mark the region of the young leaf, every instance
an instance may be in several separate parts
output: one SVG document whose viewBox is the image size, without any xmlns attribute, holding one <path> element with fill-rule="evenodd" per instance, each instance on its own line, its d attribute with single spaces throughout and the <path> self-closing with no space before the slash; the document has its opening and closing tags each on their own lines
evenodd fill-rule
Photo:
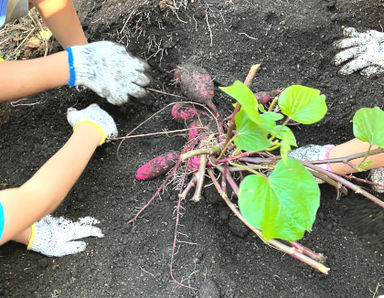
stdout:
<svg viewBox="0 0 384 298">
<path fill-rule="evenodd" d="M 319 90 L 299 85 L 292 85 L 284 90 L 279 96 L 278 104 L 282 112 L 283 113 L 288 116 L 292 119 L 300 123 L 307 124 L 311 124 L 317 122 L 323 118 L 327 111 L 327 107 L 325 101 L 325 95 L 321 95 Z"/>
<path fill-rule="evenodd" d="M 358 110 L 355 114 L 353 118 L 353 130 L 354 136 L 362 141 L 384 148 L 384 113 L 378 106 L 373 108 L 362 108 Z"/>
<path fill-rule="evenodd" d="M 289 127 L 286 126 L 282 127 L 281 125 L 277 125 L 272 129 L 270 133 L 271 135 L 275 135 L 276 138 L 283 140 L 284 138 L 288 141 L 289 145 L 298 147 L 297 146 L 297 145 L 295 137 L 292 131 Z"/>
<path fill-rule="evenodd" d="M 235 120 L 237 136 L 235 137 L 234 142 L 236 146 L 243 150 L 250 151 L 258 151 L 266 149 L 270 146 L 270 142 L 267 137 L 269 133 L 262 127 L 257 125 L 255 122 L 251 121 L 243 109 L 242 109 L 235 115 Z"/>
<path fill-rule="evenodd" d="M 266 112 L 262 114 L 261 113 L 261 117 L 265 120 L 276 121 L 283 119 L 285 117 L 282 114 L 273 112 Z"/>
<path fill-rule="evenodd" d="M 313 177 L 305 167 L 296 160 L 292 158 L 287 158 L 286 162 L 280 161 L 277 164 L 275 169 L 268 178 L 256 175 L 249 175 L 244 178 L 240 185 L 239 196 L 239 207 L 242 214 L 248 223 L 262 230 L 264 237 L 268 240 L 275 238 L 291 241 L 295 241 L 302 238 L 306 230 L 310 231 L 314 222 L 317 210 L 320 203 L 320 191 L 318 185 Z M 294 177 L 295 184 L 292 182 Z"/>
<path fill-rule="evenodd" d="M 235 99 L 241 104 L 248 116 L 250 120 L 260 125 L 262 120 L 258 111 L 258 102 L 255 96 L 251 90 L 244 84 L 239 81 L 235 81 L 232 86 L 224 87 L 220 87 L 220 89 Z"/>
</svg>

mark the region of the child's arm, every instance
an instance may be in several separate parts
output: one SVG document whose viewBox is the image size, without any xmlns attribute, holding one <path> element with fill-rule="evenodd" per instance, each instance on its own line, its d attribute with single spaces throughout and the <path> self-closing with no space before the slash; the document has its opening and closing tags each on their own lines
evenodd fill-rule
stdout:
<svg viewBox="0 0 384 298">
<path fill-rule="evenodd" d="M 36 7 L 50 30 L 63 48 L 70 46 L 87 44 L 87 39 L 82 28 L 71 0 L 31 0 L 30 2 Z"/>
<path fill-rule="evenodd" d="M 149 83 L 151 79 L 144 73 L 149 67 L 146 62 L 133 56 L 122 46 L 112 42 L 105 41 L 101 41 L 84 45 L 68 47 L 66 51 L 61 52 L 45 57 L 24 61 L 0 62 L 0 101 L 18 98 L 34 93 L 64 85 L 67 83 L 71 86 L 76 86 L 80 85 L 88 87 L 102 97 L 106 98 L 111 104 L 121 104 L 126 103 L 129 99 L 129 95 L 136 97 L 142 97 L 146 95 L 146 91 L 143 87 Z"/>
<path fill-rule="evenodd" d="M 63 147 L 40 168 L 28 181 L 18 188 L 7 189 L 0 191 L 0 203 L 3 205 L 5 221 L 3 234 L 0 240 L 0 245 L 10 240 L 20 240 L 17 237 L 35 222 L 54 210 L 62 201 L 81 174 L 92 155 L 96 147 L 108 137 L 113 137 L 117 135 L 117 129 L 113 119 L 96 105 L 93 105 L 81 111 L 71 109 L 68 114 L 68 119 L 71 125 L 75 127 L 74 133 Z"/>
<path fill-rule="evenodd" d="M 0 62 L 0 101 L 19 98 L 64 85 L 69 81 L 69 70 L 67 53 L 64 51 L 58 53 L 45 57 L 23 61 L 10 61 Z"/>
</svg>

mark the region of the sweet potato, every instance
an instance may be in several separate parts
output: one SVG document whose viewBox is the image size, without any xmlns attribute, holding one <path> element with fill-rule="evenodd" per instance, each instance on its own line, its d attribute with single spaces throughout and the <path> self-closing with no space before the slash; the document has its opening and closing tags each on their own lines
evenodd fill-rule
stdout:
<svg viewBox="0 0 384 298">
<path fill-rule="evenodd" d="M 216 107 L 212 101 L 214 93 L 214 88 L 212 79 L 208 72 L 204 69 L 200 67 L 190 63 L 186 63 L 177 67 L 175 71 L 174 76 L 176 81 L 180 86 L 182 92 L 189 100 L 197 102 L 205 105 L 218 117 L 218 112 Z"/>
<path fill-rule="evenodd" d="M 277 90 L 267 92 L 265 91 L 261 91 L 253 94 L 256 96 L 256 100 L 257 99 L 259 104 L 263 104 L 263 105 L 267 103 L 275 97 L 279 95 L 282 91 L 281 89 L 277 89 Z"/>
<path fill-rule="evenodd" d="M 147 180 L 155 178 L 164 174 L 171 168 L 174 166 L 179 159 L 181 153 L 174 151 L 157 157 L 153 159 L 141 167 L 137 170 L 135 178 L 138 180 Z"/>
<path fill-rule="evenodd" d="M 184 104 L 176 103 L 173 107 L 171 112 L 174 119 L 179 121 L 182 120 L 188 121 L 196 117 L 200 112 L 195 108 L 191 105 L 187 104 Z"/>
</svg>

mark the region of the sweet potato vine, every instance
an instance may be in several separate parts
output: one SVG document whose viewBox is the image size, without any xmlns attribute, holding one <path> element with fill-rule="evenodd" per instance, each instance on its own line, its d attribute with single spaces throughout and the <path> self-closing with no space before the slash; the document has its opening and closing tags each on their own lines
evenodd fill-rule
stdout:
<svg viewBox="0 0 384 298">
<path fill-rule="evenodd" d="M 350 156 L 340 159 L 317 161 L 303 161 L 288 157 L 291 147 L 296 146 L 296 140 L 290 126 L 301 124 L 309 125 L 321 120 L 327 112 L 325 97 L 319 90 L 299 85 L 293 85 L 281 90 L 253 93 L 249 88 L 260 65 L 253 65 L 244 83 L 236 80 L 233 85 L 219 89 L 236 100 L 233 112 L 229 117 L 221 119 L 212 99 L 214 95 L 212 81 L 208 73 L 203 69 L 191 64 L 183 64 L 176 70 L 175 78 L 188 102 L 178 102 L 173 105 L 172 112 L 174 119 L 185 123 L 189 132 L 187 143 L 181 151 L 172 151 L 156 158 L 139 169 L 135 178 L 142 180 L 152 179 L 170 171 L 159 188 L 149 201 L 130 222 L 135 221 L 141 213 L 159 194 L 177 172 L 183 171 L 180 187 L 173 247 L 170 265 L 170 273 L 173 280 L 180 285 L 184 286 L 174 278 L 172 270 L 181 202 L 190 196 L 194 202 L 199 202 L 206 175 L 208 176 L 219 194 L 234 214 L 266 244 L 307 264 L 326 275 L 330 269 L 323 264 L 325 257 L 298 243 L 304 236 L 307 231 L 311 231 L 320 203 L 320 190 L 315 177 L 329 183 L 345 194 L 350 189 L 361 194 L 384 208 L 384 203 L 373 195 L 344 177 L 329 172 L 318 165 L 335 162 L 343 162 L 362 172 L 369 164 L 369 155 L 384 152 L 384 112 L 377 107 L 360 109 L 355 115 L 353 122 L 354 134 L 358 139 L 380 147 L 362 154 Z M 349 162 L 357 157 L 364 157 L 363 161 L 356 167 Z M 235 195 L 236 200 L 230 200 L 231 194 Z"/>
</svg>

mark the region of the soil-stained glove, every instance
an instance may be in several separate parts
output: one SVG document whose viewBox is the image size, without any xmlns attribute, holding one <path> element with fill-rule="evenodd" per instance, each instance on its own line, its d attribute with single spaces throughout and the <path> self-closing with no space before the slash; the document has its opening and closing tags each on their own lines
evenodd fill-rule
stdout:
<svg viewBox="0 0 384 298">
<path fill-rule="evenodd" d="M 373 183 L 384 185 L 384 167 L 379 167 L 381 168 L 377 168 L 370 170 L 369 178 Z M 380 193 L 384 193 L 384 187 L 379 186 L 377 185 L 373 185 L 372 187 L 376 192 Z"/>
<path fill-rule="evenodd" d="M 70 79 L 68 83 L 69 86 L 76 86 L 83 85 L 89 88 L 95 92 L 100 96 L 106 98 L 111 104 L 120 105 L 129 101 L 129 95 L 136 97 L 143 97 L 146 93 L 144 88 L 150 81 L 149 77 L 144 73 L 149 68 L 148 64 L 144 61 L 131 55 L 124 47 L 115 43 L 107 41 L 100 41 L 86 45 L 67 47 L 69 68 L 70 68 Z"/>
<path fill-rule="evenodd" d="M 343 30 L 345 38 L 334 43 L 334 46 L 338 49 L 343 50 L 337 54 L 334 59 L 334 62 L 336 66 L 348 61 L 338 72 L 342 75 L 348 75 L 358 71 L 363 75 L 368 76 L 384 74 L 384 33 L 373 30 L 365 32 L 357 32 L 355 28 L 348 27 Z"/>
<path fill-rule="evenodd" d="M 60 257 L 71 254 L 75 254 L 84 251 L 86 247 L 86 243 L 83 241 L 77 241 L 75 240 L 91 237 L 103 238 L 104 236 L 100 228 L 93 226 L 99 223 L 97 219 L 90 217 L 84 217 L 75 222 L 62 217 L 58 218 L 49 215 L 32 225 L 32 234 L 27 249 L 38 252 L 49 257 Z"/>
<path fill-rule="evenodd" d="M 102 145 L 105 141 L 107 139 L 115 137 L 118 135 L 117 127 L 112 117 L 108 113 L 103 110 L 96 104 L 92 104 L 86 108 L 81 110 L 77 110 L 72 107 L 67 110 L 67 120 L 74 130 L 81 124 L 86 123 L 91 125 L 98 130 L 102 137 L 99 145 Z"/>
</svg>

